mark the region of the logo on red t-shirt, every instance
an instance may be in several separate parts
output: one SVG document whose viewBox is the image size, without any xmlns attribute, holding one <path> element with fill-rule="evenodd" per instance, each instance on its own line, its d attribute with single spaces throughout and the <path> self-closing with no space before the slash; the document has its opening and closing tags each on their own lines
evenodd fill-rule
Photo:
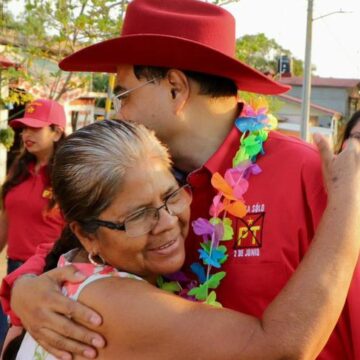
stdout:
<svg viewBox="0 0 360 360">
<path fill-rule="evenodd" d="M 233 223 L 234 225 L 235 238 L 233 248 L 235 257 L 254 256 L 260 256 L 260 249 L 262 246 L 263 237 L 262 236 L 263 232 L 263 228 L 265 213 L 265 206 L 260 204 L 256 204 L 248 207 L 246 217 L 235 219 Z"/>
</svg>

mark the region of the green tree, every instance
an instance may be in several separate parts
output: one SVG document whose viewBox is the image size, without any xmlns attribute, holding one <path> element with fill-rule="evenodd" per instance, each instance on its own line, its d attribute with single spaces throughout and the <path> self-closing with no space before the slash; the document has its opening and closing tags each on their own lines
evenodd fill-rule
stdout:
<svg viewBox="0 0 360 360">
<path fill-rule="evenodd" d="M 289 50 L 285 49 L 274 40 L 267 38 L 265 34 L 261 33 L 256 35 L 245 35 L 237 40 L 236 45 L 236 55 L 239 59 L 263 72 L 270 72 L 276 74 L 277 72 L 277 63 L 280 55 L 288 55 L 292 60 L 292 71 L 294 76 L 301 76 L 303 73 L 303 61 L 294 57 Z"/>
<path fill-rule="evenodd" d="M 8 28 L 12 28 L 14 29 L 18 27 L 18 25 L 14 18 L 13 14 L 7 10 L 7 4 L 11 1 L 9 0 L 1 0 L 0 3 L 0 29 L 4 28 L 4 27 Z"/>
<path fill-rule="evenodd" d="M 128 3 L 126 0 L 25 0 L 25 7 L 18 20 L 19 27 L 15 30 L 3 23 L 4 31 L 17 37 L 12 45 L 11 52 L 22 58 L 22 70 L 31 75 L 28 80 L 39 85 L 48 86 L 48 97 L 58 99 L 65 93 L 75 88 L 88 87 L 91 76 L 84 74 L 64 73 L 56 66 L 61 59 L 80 48 L 118 35 L 121 25 L 124 12 Z M 17 74 L 22 78 L 24 74 Z"/>
</svg>

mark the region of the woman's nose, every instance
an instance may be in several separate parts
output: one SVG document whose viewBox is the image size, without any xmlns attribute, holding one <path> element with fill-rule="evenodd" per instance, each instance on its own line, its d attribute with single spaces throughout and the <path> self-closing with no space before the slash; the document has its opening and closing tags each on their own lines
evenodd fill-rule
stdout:
<svg viewBox="0 0 360 360">
<path fill-rule="evenodd" d="M 172 229 L 178 222 L 178 217 L 173 215 L 171 215 L 171 211 L 170 213 L 164 205 L 159 211 L 159 219 L 155 227 L 153 228 L 152 233 L 156 235 L 164 231 L 166 231 Z"/>
</svg>

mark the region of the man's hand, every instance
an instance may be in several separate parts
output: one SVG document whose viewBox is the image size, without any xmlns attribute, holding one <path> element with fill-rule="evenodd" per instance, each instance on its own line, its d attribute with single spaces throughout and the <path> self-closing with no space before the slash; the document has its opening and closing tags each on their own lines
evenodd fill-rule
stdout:
<svg viewBox="0 0 360 360">
<path fill-rule="evenodd" d="M 87 329 L 86 326 L 96 326 L 101 324 L 102 319 L 97 313 L 83 305 L 66 297 L 61 294 L 61 284 L 67 281 L 76 283 L 84 280 L 85 276 L 77 271 L 73 266 L 68 266 L 52 270 L 38 277 L 31 277 L 25 276 L 17 280 L 13 287 L 11 301 L 11 307 L 20 318 L 25 328 L 38 343 L 46 350 L 58 358 L 63 359 L 72 359 L 72 354 L 76 354 L 91 358 L 96 358 L 96 349 L 104 346 L 106 341 L 98 334 Z"/>
<path fill-rule="evenodd" d="M 351 196 L 360 196 L 359 192 L 354 190 L 358 188 L 360 180 L 360 145 L 359 141 L 353 139 L 349 139 L 347 146 L 340 154 L 334 155 L 327 140 L 319 134 L 314 134 L 314 140 L 320 153 L 322 159 L 322 163 L 325 186 L 327 190 L 329 198 L 337 196 L 344 199 L 345 191 L 349 191 Z"/>
</svg>

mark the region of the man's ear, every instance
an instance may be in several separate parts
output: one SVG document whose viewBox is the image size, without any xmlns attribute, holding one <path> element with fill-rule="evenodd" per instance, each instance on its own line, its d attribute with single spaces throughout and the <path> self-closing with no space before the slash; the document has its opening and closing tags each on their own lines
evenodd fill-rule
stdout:
<svg viewBox="0 0 360 360">
<path fill-rule="evenodd" d="M 170 69 L 167 73 L 167 77 L 170 95 L 173 101 L 174 108 L 175 114 L 182 110 L 188 100 L 190 96 L 191 92 L 190 93 L 191 88 L 189 80 L 185 74 L 181 71 L 177 69 Z"/>
<path fill-rule="evenodd" d="M 88 253 L 97 254 L 98 254 L 98 241 L 95 235 L 85 232 L 82 227 L 77 221 L 74 221 L 69 224 L 69 226 L 71 230 Z"/>
</svg>

